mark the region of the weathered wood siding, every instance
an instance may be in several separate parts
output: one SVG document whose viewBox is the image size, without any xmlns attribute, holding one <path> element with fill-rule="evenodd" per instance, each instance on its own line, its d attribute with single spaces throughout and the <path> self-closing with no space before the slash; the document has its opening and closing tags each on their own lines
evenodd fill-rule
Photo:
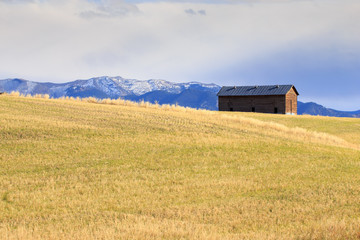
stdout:
<svg viewBox="0 0 360 240">
<path fill-rule="evenodd" d="M 245 95 L 229 96 L 227 95 L 219 96 L 218 101 L 219 111 L 229 111 L 252 112 L 268 113 L 289 114 L 297 114 L 297 98 L 298 94 L 295 88 L 293 87 L 285 94 L 284 92 L 280 95 L 250 95 Z"/>
<path fill-rule="evenodd" d="M 286 95 L 286 113 L 289 114 L 297 114 L 297 95 L 293 87 Z"/>
<path fill-rule="evenodd" d="M 272 113 L 276 113 L 285 114 L 286 112 L 285 103 L 286 105 L 286 98 L 283 94 L 279 96 L 219 96 L 219 111 L 232 111 L 249 112 Z"/>
</svg>

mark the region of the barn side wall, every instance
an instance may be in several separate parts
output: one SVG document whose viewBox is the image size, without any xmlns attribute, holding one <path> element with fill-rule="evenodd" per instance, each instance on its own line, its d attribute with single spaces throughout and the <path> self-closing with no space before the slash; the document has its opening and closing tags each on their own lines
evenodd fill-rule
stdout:
<svg viewBox="0 0 360 240">
<path fill-rule="evenodd" d="M 292 88 L 286 95 L 286 113 L 289 114 L 297 114 L 297 95 L 294 89 Z"/>
<path fill-rule="evenodd" d="M 286 95 L 277 96 L 219 96 L 219 111 L 231 111 L 250 112 L 254 112 L 252 111 L 263 113 L 275 113 L 277 109 L 277 113 L 284 114 L 286 113 L 285 103 L 286 103 Z"/>
</svg>

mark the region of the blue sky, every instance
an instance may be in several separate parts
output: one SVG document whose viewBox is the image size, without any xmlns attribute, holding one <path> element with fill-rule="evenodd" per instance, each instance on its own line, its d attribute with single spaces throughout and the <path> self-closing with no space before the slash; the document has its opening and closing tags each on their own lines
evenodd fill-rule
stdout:
<svg viewBox="0 0 360 240">
<path fill-rule="evenodd" d="M 356 0 L 219 0 L 176 1 L 140 0 L 0 0 L 0 79 L 15 77 L 19 77 L 35 81 L 63 82 L 106 75 L 140 79 L 158 78 L 176 82 L 196 81 L 228 85 L 294 84 L 300 93 L 300 101 L 314 101 L 329 107 L 342 110 L 360 110 L 360 2 Z"/>
</svg>

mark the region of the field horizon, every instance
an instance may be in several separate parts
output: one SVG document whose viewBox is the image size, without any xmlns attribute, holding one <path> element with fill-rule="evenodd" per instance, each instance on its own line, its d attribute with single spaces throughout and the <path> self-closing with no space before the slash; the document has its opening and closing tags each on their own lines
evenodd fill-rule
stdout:
<svg viewBox="0 0 360 240">
<path fill-rule="evenodd" d="M 105 99 L 100 101 L 94 98 L 78 99 L 70 98 L 50 99 L 46 96 L 25 97 L 15 93 L 0 95 L 0 235 L 6 239 L 360 239 L 360 119 L 352 118 L 277 115 L 271 114 L 205 111 L 174 106 Z"/>
</svg>

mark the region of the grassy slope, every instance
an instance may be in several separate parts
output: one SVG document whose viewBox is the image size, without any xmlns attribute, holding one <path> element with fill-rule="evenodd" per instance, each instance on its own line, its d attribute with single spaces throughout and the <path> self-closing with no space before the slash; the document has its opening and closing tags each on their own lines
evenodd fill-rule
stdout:
<svg viewBox="0 0 360 240">
<path fill-rule="evenodd" d="M 335 135 L 344 139 L 349 142 L 353 142 L 360 146 L 360 123 L 359 119 L 353 118 L 345 118 L 329 117 L 319 116 L 315 117 L 307 115 L 303 115 L 294 117 L 281 115 L 274 115 L 271 117 L 269 117 L 265 114 L 260 114 L 244 113 L 243 116 L 251 117 L 257 119 L 268 122 L 271 121 L 283 124 L 290 127 L 299 127 L 314 131 L 323 132 L 330 134 Z"/>
<path fill-rule="evenodd" d="M 74 101 L 0 96 L 0 236 L 10 239 L 159 239 L 237 239 L 241 238 L 258 239 L 344 239 L 356 239 L 360 237 L 360 150 L 360 119 L 281 116 L 258 114 L 208 112 L 180 109 L 165 109 L 120 105 L 107 105 Z"/>
</svg>

